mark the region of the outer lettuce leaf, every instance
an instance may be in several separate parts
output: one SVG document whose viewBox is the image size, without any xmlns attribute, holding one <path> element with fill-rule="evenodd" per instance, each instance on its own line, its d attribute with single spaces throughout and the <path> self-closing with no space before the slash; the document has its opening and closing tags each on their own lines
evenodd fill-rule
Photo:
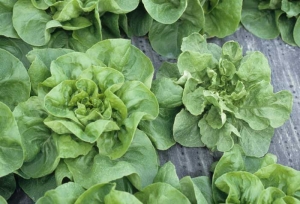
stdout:
<svg viewBox="0 0 300 204">
<path fill-rule="evenodd" d="M 222 38 L 231 34 L 235 32 L 237 29 L 239 25 L 241 17 L 241 15 L 243 0 L 229 1 L 223 1 L 219 0 L 217 4 L 209 11 L 205 10 L 205 21 L 204 32 L 209 34 L 207 35 L 212 36 L 216 36 L 220 38 Z M 205 4 L 210 4 L 208 3 L 212 1 L 206 1 Z M 204 9 L 207 6 L 205 5 L 204 5 Z"/>
<path fill-rule="evenodd" d="M 24 66 L 21 61 L 5 50 L 0 49 L 0 59 L 1 63 L 0 80 L 0 101 L 4 103 L 12 110 L 21 102 L 25 101 L 29 98 L 30 90 L 30 82 L 28 74 Z"/>
<path fill-rule="evenodd" d="M 276 25 L 275 12 L 274 10 L 259 10 L 258 6 L 260 1 L 261 0 L 255 0 L 251 1 L 244 1 L 243 6 L 241 21 L 241 22 L 245 28 L 255 35 L 261 38 L 266 39 L 271 39 L 276 38 L 279 34 L 279 32 Z"/>
<path fill-rule="evenodd" d="M 262 182 L 265 188 L 272 187 L 278 188 L 279 189 L 285 193 L 286 195 L 294 197 L 300 200 L 300 188 L 298 184 L 299 184 L 300 180 L 300 172 L 296 170 L 286 166 L 283 166 L 279 164 L 274 164 L 265 167 L 258 170 L 255 174 Z"/>
<path fill-rule="evenodd" d="M 0 203 L 3 204 L 7 204 L 7 201 L 6 203 L 5 197 L 4 199 L 1 195 L 0 198 Z"/>
<path fill-rule="evenodd" d="M 17 124 L 13 115 L 11 111 L 8 106 L 1 102 L 0 103 L 0 145 L 1 143 L 0 150 L 0 177 L 2 177 L 14 172 L 14 171 L 18 169 L 22 166 L 24 158 L 23 148 L 22 141 Z"/>
<path fill-rule="evenodd" d="M 78 184 L 71 182 L 70 182 L 62 185 L 53 190 L 47 191 L 44 196 L 37 200 L 36 204 L 53 203 L 60 203 L 73 204 L 76 200 L 84 191 L 84 189 Z"/>
<path fill-rule="evenodd" d="M 1 24 L 0 31 L 0 35 L 3 35 L 7 37 L 14 38 L 18 38 L 18 36 L 12 24 L 12 15 L 13 7 L 17 0 L 5 1 L 7 0 L 1 0 L 0 3 L 0 26 Z"/>
<path fill-rule="evenodd" d="M 49 174 L 53 172 L 57 166 L 59 162 L 59 154 L 57 145 L 53 138 L 50 130 L 42 121 L 47 117 L 47 114 L 43 107 L 42 102 L 38 97 L 32 97 L 25 102 L 21 103 L 15 108 L 14 113 L 22 138 L 22 143 L 24 150 L 25 157 L 23 166 L 20 169 L 20 173 L 26 178 L 38 178 Z"/>
<path fill-rule="evenodd" d="M 246 156 L 241 147 L 237 145 L 235 145 L 233 149 L 229 152 L 225 152 L 215 167 L 212 182 L 212 186 L 213 198 L 215 203 L 220 203 L 225 201 L 227 196 L 226 194 L 218 189 L 215 183 L 217 180 L 219 178 L 227 173 L 233 172 L 246 171 L 252 173 L 253 173 L 259 170 L 260 168 L 276 163 L 277 158 L 274 155 L 268 154 L 261 158 L 252 157 Z M 226 192 L 228 192 L 227 189 Z"/>
<path fill-rule="evenodd" d="M 32 91 L 36 94 L 38 93 L 38 88 L 39 84 L 49 77 L 51 76 L 50 70 L 50 66 L 51 62 L 60 56 L 66 54 L 70 52 L 72 52 L 72 50 L 66 49 L 37 49 L 30 51 L 27 55 L 28 60 L 32 63 L 31 64 L 28 70 L 28 75 L 29 75 L 32 87 Z"/>
<path fill-rule="evenodd" d="M 165 24 L 158 22 L 154 21 L 150 29 L 149 34 L 149 38 L 151 45 L 156 52 L 166 57 L 171 58 L 176 58 L 180 53 L 180 47 L 183 38 L 195 32 L 199 32 L 203 28 L 204 24 L 204 13 L 201 5 L 199 0 L 187 0 L 187 6 L 185 10 L 180 19 L 175 22 L 171 24 Z"/>
<path fill-rule="evenodd" d="M 138 7 L 136 9 L 129 13 L 127 15 L 130 33 L 130 35 L 137 36 L 142 36 L 146 35 L 149 31 L 151 27 L 153 20 L 153 19 L 148 13 L 145 9 L 144 5 L 140 3 Z"/>
<path fill-rule="evenodd" d="M 225 174 L 220 177 L 215 181 L 215 185 L 221 190 L 227 194 L 226 203 L 257 203 L 259 196 L 264 188 L 263 184 L 261 182 L 257 177 L 250 173 L 246 172 L 238 171 L 234 171 L 236 172 L 230 172 Z"/>
<path fill-rule="evenodd" d="M 148 186 L 141 191 L 135 194 L 136 197 L 143 203 L 150 203 L 148 204 L 157 203 L 164 203 L 168 204 L 175 203 L 189 204 L 190 202 L 180 191 L 170 185 L 166 183 L 155 183 Z"/>
<path fill-rule="evenodd" d="M 1 177 L 0 178 L 0 195 L 4 200 L 8 200 L 13 194 L 16 188 L 16 183 L 15 179 L 14 174 L 8 174 L 8 175 Z M 0 198 L 0 202 L 1 204 L 1 200 Z"/>
<path fill-rule="evenodd" d="M 106 11 L 114 13 L 119 14 L 127 13 L 133 10 L 138 6 L 139 2 L 138 0 L 133 0 L 129 2 L 125 2 L 121 0 L 99 0 L 98 2 L 99 8 L 98 8 L 100 13 L 106 12 Z"/>
<path fill-rule="evenodd" d="M 142 0 L 143 4 L 144 4 L 145 8 L 152 18 L 161 23 L 166 24 L 170 24 L 174 23 L 181 17 L 187 6 L 188 2 L 187 0 L 178 0 L 170 2 L 166 1 L 148 0 Z"/>
<path fill-rule="evenodd" d="M 47 28 L 47 23 L 52 20 L 50 16 L 44 11 L 40 10 L 33 6 L 31 2 L 26 0 L 18 0 L 15 4 L 13 10 L 13 15 L 12 19 L 14 27 L 22 40 L 29 44 L 36 46 L 41 46 L 46 44 L 50 39 L 50 32 L 48 26 Z"/>
<path fill-rule="evenodd" d="M 35 179 L 28 179 L 18 178 L 18 183 L 19 185 L 26 194 L 35 202 L 37 202 L 38 199 L 44 196 L 44 194 L 48 191 L 56 188 L 57 186 L 54 175 L 52 173 L 51 175 L 47 175 L 47 176 Z"/>
<path fill-rule="evenodd" d="M 103 156 L 96 153 L 96 151 L 91 151 L 88 155 L 79 157 L 76 159 L 69 159 L 65 160 L 68 167 L 73 176 L 75 182 L 78 183 L 84 187 L 87 188 L 91 187 L 92 185 L 105 183 L 114 180 L 127 176 L 131 182 L 137 189 L 141 189 L 146 186 L 152 183 L 153 179 L 156 174 L 158 166 L 157 161 L 157 156 L 155 150 L 150 141 L 143 132 L 137 130 L 134 139 L 131 144 L 130 148 L 129 148 L 124 156 L 116 160 L 110 160 L 107 156 Z M 88 179 L 84 176 L 89 175 Z"/>
<path fill-rule="evenodd" d="M 169 184 L 180 191 L 181 187 L 179 179 L 176 172 L 175 166 L 169 161 L 159 168 L 157 175 L 156 175 L 154 180 L 153 183 L 165 183 Z"/>
<path fill-rule="evenodd" d="M 28 68 L 30 64 L 30 63 L 26 57 L 26 55 L 32 48 L 32 47 L 23 41 L 19 39 L 8 38 L 0 36 L 0 48 L 5 50 L 9 52 L 19 59 L 22 62 L 26 69 L 27 68 Z"/>
<path fill-rule="evenodd" d="M 94 203 L 103 204 L 101 203 L 114 204 L 140 204 L 142 203 L 138 201 L 138 199 L 133 196 L 133 195 L 126 192 L 115 190 L 116 185 L 111 183 L 107 183 L 103 184 L 98 184 L 93 186 L 86 191 L 76 200 L 75 204 L 87 203 Z"/>
</svg>

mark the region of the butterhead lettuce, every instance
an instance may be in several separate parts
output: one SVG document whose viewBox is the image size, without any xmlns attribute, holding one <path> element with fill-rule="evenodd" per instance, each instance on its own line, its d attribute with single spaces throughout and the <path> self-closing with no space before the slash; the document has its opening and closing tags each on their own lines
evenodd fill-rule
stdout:
<svg viewBox="0 0 300 204">
<path fill-rule="evenodd" d="M 199 34 L 194 33 L 183 40 L 182 51 L 178 59 L 177 65 L 164 66 L 158 71 L 157 78 L 154 82 L 152 89 L 156 95 L 160 104 L 161 113 L 157 120 L 161 119 L 168 115 L 176 115 L 174 121 L 169 120 L 169 124 L 173 122 L 173 139 L 184 146 L 195 147 L 206 146 L 210 149 L 225 152 L 231 149 L 235 143 L 240 144 L 247 155 L 256 156 L 262 156 L 267 153 L 275 128 L 281 126 L 289 117 L 292 105 L 292 96 L 290 92 L 284 90 L 274 94 L 270 83 L 271 71 L 265 56 L 259 52 L 248 52 L 243 56 L 242 50 L 238 42 L 230 41 L 225 43 L 222 47 L 209 43 Z M 143 124 L 147 133 L 157 140 L 164 140 L 171 136 L 159 136 L 159 130 L 169 127 L 153 121 Z M 171 74 L 171 70 L 176 70 Z"/>
</svg>

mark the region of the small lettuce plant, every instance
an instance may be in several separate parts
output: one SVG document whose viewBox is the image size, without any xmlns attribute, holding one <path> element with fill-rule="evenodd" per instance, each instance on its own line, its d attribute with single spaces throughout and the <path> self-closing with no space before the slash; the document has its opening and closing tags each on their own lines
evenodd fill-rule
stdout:
<svg viewBox="0 0 300 204">
<path fill-rule="evenodd" d="M 238 42 L 230 41 L 220 47 L 215 44 L 207 43 L 204 37 L 199 34 L 195 33 L 184 39 L 177 64 L 164 64 L 157 73 L 157 78 L 154 82 L 152 89 L 156 95 L 160 105 L 160 115 L 155 121 L 142 123 L 146 132 L 159 144 L 164 144 L 157 148 L 165 149 L 174 144 L 174 140 L 184 146 L 193 147 L 207 146 L 211 150 L 225 152 L 231 150 L 234 144 L 240 144 L 247 155 L 256 156 L 263 156 L 268 150 L 274 129 L 282 125 L 289 117 L 292 106 L 292 94 L 286 90 L 274 94 L 271 82 L 271 71 L 265 56 L 259 52 L 248 52 L 243 56 L 242 50 Z M 174 120 L 170 119 L 173 115 Z"/>
</svg>

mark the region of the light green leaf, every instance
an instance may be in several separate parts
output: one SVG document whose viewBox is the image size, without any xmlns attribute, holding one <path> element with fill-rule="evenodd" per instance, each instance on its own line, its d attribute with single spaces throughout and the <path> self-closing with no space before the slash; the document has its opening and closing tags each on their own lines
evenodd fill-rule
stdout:
<svg viewBox="0 0 300 204">
<path fill-rule="evenodd" d="M 98 43 L 94 45 L 94 46 L 87 50 L 87 55 L 95 59 L 100 60 L 109 67 L 113 68 L 121 72 L 124 76 L 126 80 L 137 80 L 143 82 L 146 86 L 150 88 L 151 86 L 154 70 L 153 66 L 149 58 L 144 54 L 137 48 L 131 45 L 130 41 L 122 39 L 113 39 L 111 40 L 105 40 Z"/>
<path fill-rule="evenodd" d="M 156 52 L 168 58 L 177 58 L 181 52 L 180 48 L 182 43 L 182 38 L 186 37 L 195 32 L 199 32 L 203 27 L 204 22 L 203 11 L 201 6 L 198 0 L 188 0 L 188 4 L 186 9 L 179 20 L 171 24 L 165 24 L 154 21 L 150 29 L 149 34 L 149 38 L 151 45 Z"/>
<path fill-rule="evenodd" d="M 17 124 L 13 115 L 11 111 L 8 106 L 1 102 L 0 103 L 0 158 L 0 177 L 5 176 L 13 172 L 21 167 L 24 159 L 22 141 Z"/>
<path fill-rule="evenodd" d="M 299 36 L 300 32 L 300 18 L 298 17 L 294 28 L 293 33 L 294 39 L 297 45 L 300 46 L 300 34 Z"/>
<path fill-rule="evenodd" d="M 267 58 L 261 53 L 259 52 L 250 52 L 242 59 L 241 64 L 237 72 L 237 74 L 243 81 L 247 86 L 257 83 L 263 80 L 267 82 L 270 82 L 271 76 L 271 70 L 269 66 Z"/>
<path fill-rule="evenodd" d="M 113 190 L 105 197 L 105 204 L 142 204 L 138 199 L 131 194 L 126 192 Z"/>
<path fill-rule="evenodd" d="M 175 188 L 179 190 L 181 189 L 181 185 L 179 181 L 179 179 L 176 172 L 175 166 L 169 161 L 159 168 L 158 172 L 154 179 L 153 183 L 165 183 L 169 184 Z"/>
<path fill-rule="evenodd" d="M 50 34 L 48 29 L 47 31 L 47 23 L 52 20 L 51 16 L 44 11 L 37 8 L 32 5 L 31 1 L 25 0 L 18 0 L 15 4 L 13 10 L 13 18 L 12 16 L 13 25 L 21 39 L 27 43 L 31 45 L 38 46 L 42 46 L 46 44 L 50 39 Z"/>
<path fill-rule="evenodd" d="M 257 203 L 258 198 L 262 191 L 263 191 L 264 187 L 259 178 L 252 174 L 247 172 L 239 171 L 235 171 L 237 172 L 231 172 L 224 174 L 215 181 L 216 186 L 222 191 L 227 194 L 226 203 Z"/>
<path fill-rule="evenodd" d="M 4 103 L 12 110 L 21 102 L 25 101 L 29 98 L 30 90 L 30 82 L 28 74 L 24 66 L 21 61 L 5 50 L 0 49 L 0 59 L 1 63 L 0 68 L 1 66 L 0 73 L 0 101 Z"/>
<path fill-rule="evenodd" d="M 12 0 L 8 1 L 4 0 L 0 0 L 0 26 L 1 24 L 0 31 L 0 35 L 3 35 L 7 37 L 14 38 L 18 38 L 18 36 L 13 26 L 12 22 L 12 18 L 13 12 L 12 14 L 14 4 L 18 1 L 16 0 Z"/>
<path fill-rule="evenodd" d="M 252 86 L 244 102 L 235 113 L 235 117 L 236 117 L 245 121 L 249 124 L 252 129 L 257 130 L 262 130 L 270 126 L 276 128 L 282 125 L 289 117 L 291 111 L 292 105 L 292 97 L 291 93 L 286 91 L 282 91 L 277 93 L 273 93 L 273 89 L 269 82 L 261 81 Z"/>
<path fill-rule="evenodd" d="M 88 155 L 79 157 L 75 159 L 66 159 L 65 161 L 70 171 L 73 175 L 74 181 L 79 184 L 86 188 L 92 187 L 92 185 L 105 183 L 114 180 L 127 176 L 137 189 L 140 189 L 152 183 L 153 180 L 157 172 L 158 165 L 157 156 L 155 150 L 150 141 L 144 133 L 138 130 L 137 129 L 134 139 L 131 144 L 131 145 L 123 157 L 115 160 L 112 160 L 106 156 L 99 155 L 96 151 L 91 151 Z M 86 179 L 85 175 L 89 175 L 89 179 Z"/>
<path fill-rule="evenodd" d="M 40 99 L 36 97 L 32 97 L 25 102 L 20 103 L 15 109 L 13 113 L 18 125 L 22 139 L 25 157 L 24 163 L 20 171 L 28 177 L 38 178 L 49 174 L 53 172 L 59 162 L 59 153 L 56 146 L 55 142 L 52 137 L 51 131 L 43 122 L 47 115 L 43 107 L 42 103 Z"/>
<path fill-rule="evenodd" d="M 272 137 L 273 137 L 274 133 L 274 129 L 271 127 L 267 127 L 266 129 L 260 130 L 255 130 L 253 129 L 243 122 L 240 126 L 240 134 L 241 136 L 238 143 L 241 145 L 246 155 L 250 156 L 261 157 L 263 156 L 268 152 Z"/>
<path fill-rule="evenodd" d="M 294 27 L 296 23 L 297 18 L 288 18 L 284 12 L 280 10 L 275 12 L 276 17 L 276 21 L 278 29 L 280 32 L 282 40 L 286 43 L 296 46 L 296 45 L 293 34 Z"/>
<path fill-rule="evenodd" d="M 236 0 L 234 1 L 218 1 L 218 2 L 214 8 L 210 11 L 209 12 L 205 11 L 205 21 L 204 32 L 209 34 L 207 35 L 211 36 L 215 36 L 221 38 L 222 38 L 231 34 L 235 32 L 237 29 L 240 23 L 243 0 Z M 209 2 L 208 0 L 207 3 Z"/>
<path fill-rule="evenodd" d="M 99 12 L 100 14 L 108 11 L 109 12 L 115 13 L 118 14 L 122 14 L 127 13 L 136 9 L 139 3 L 139 0 L 132 0 L 128 2 L 126 0 L 126 2 L 122 0 L 98 0 L 98 2 L 99 8 L 98 6 Z"/>
<path fill-rule="evenodd" d="M 256 172 L 253 174 L 255 175 L 259 178 L 265 187 L 266 188 L 271 187 L 275 187 L 279 189 L 285 193 L 286 195 L 295 197 L 295 198 L 299 199 L 299 195 L 300 189 L 299 185 L 298 185 L 300 181 L 300 172 L 290 167 L 285 166 L 278 164 L 272 164 L 260 169 Z"/>
<path fill-rule="evenodd" d="M 207 200 L 206 199 L 200 190 L 194 183 L 191 178 L 192 177 L 187 176 L 185 177 L 184 177 L 180 180 L 181 192 L 188 198 L 191 203 L 200 204 L 208 204 Z"/>
<path fill-rule="evenodd" d="M 173 133 L 172 131 L 175 117 L 178 112 L 179 112 L 180 108 L 160 108 L 158 117 L 152 121 L 148 121 L 144 120 L 139 123 L 139 128 L 143 131 L 145 132 L 157 149 L 161 150 L 165 150 L 168 149 L 175 144 L 175 141 L 173 137 Z"/>
<path fill-rule="evenodd" d="M 71 182 L 67 183 L 66 183 L 59 186 L 55 189 L 47 191 L 44 196 L 37 200 L 36 204 L 49 204 L 56 203 L 73 204 L 76 200 L 84 191 L 84 190 L 79 184 Z"/>
<path fill-rule="evenodd" d="M 207 122 L 206 116 L 199 121 L 200 132 L 201 136 L 201 141 L 209 148 L 213 150 L 223 151 L 222 152 L 228 151 L 233 148 L 234 142 L 234 138 L 239 134 L 237 129 L 231 124 L 227 122 L 219 129 L 215 129 L 210 126 Z"/>
<path fill-rule="evenodd" d="M 46 79 L 51 76 L 50 69 L 50 62 L 58 58 L 59 56 L 72 52 L 72 50 L 66 49 L 53 49 L 49 48 L 47 49 L 35 49 L 29 52 L 26 56 L 31 63 L 31 64 L 28 70 L 28 75 L 29 75 L 33 91 L 36 95 L 38 92 L 38 85 Z"/>
<path fill-rule="evenodd" d="M 261 0 L 253 0 L 251 1 L 244 1 L 242 11 L 241 22 L 246 29 L 255 35 L 261 38 L 266 39 L 271 39 L 275 38 L 279 35 L 279 31 L 276 25 L 275 12 L 274 10 L 259 10 L 258 6 L 260 1 Z"/>
<path fill-rule="evenodd" d="M 168 1 L 148 0 L 142 0 L 143 4 L 144 4 L 145 8 L 152 18 L 159 22 L 163 24 L 170 24 L 174 23 L 181 17 L 187 6 L 187 0 L 177 0 L 169 2 Z"/>
<path fill-rule="evenodd" d="M 148 186 L 141 191 L 135 194 L 136 197 L 143 203 L 153 204 L 158 203 L 170 204 L 177 203 L 186 204 L 190 204 L 190 202 L 187 197 L 186 197 L 178 190 L 170 185 L 166 183 L 155 183 Z"/>
<path fill-rule="evenodd" d="M 200 119 L 200 117 L 199 116 L 195 116 L 191 114 L 187 111 L 183 109 L 176 115 L 173 127 L 173 132 L 174 140 L 184 146 L 193 147 L 203 147 L 204 145 L 200 138 L 200 132 L 199 128 L 197 124 Z"/>
<path fill-rule="evenodd" d="M 112 191 L 115 187 L 115 184 L 109 183 L 104 183 L 102 184 L 97 184 L 89 188 L 83 193 L 79 196 L 75 203 L 76 204 L 82 204 L 86 203 L 93 204 L 105 204 L 105 197 L 112 192 Z"/>
<path fill-rule="evenodd" d="M 175 83 L 172 79 L 168 78 L 159 78 L 161 79 L 157 79 L 153 82 L 151 90 L 155 95 L 161 108 L 174 108 L 179 106 L 182 105 L 182 100 L 183 88 Z"/>
</svg>

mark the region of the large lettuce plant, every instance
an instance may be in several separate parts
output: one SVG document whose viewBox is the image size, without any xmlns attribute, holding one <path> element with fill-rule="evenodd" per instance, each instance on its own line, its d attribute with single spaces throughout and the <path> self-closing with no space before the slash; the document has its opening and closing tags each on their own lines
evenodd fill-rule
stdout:
<svg viewBox="0 0 300 204">
<path fill-rule="evenodd" d="M 160 115 L 155 121 L 143 123 L 144 129 L 157 144 L 161 144 L 159 148 L 164 149 L 172 145 L 172 134 L 175 141 L 185 146 L 192 147 L 206 146 L 212 150 L 216 150 L 224 152 L 230 150 L 236 142 L 240 144 L 247 155 L 262 156 L 267 153 L 275 128 L 281 126 L 289 117 L 292 105 L 292 96 L 290 92 L 284 90 L 274 94 L 270 83 L 271 71 L 267 60 L 261 52 L 248 52 L 244 57 L 241 48 L 237 42 L 230 41 L 220 47 L 215 44 L 207 43 L 204 37 L 195 33 L 184 39 L 181 47 L 182 51 L 178 59 L 177 65 L 167 64 L 160 68 L 152 88 L 158 99 L 160 106 Z M 169 119 L 175 115 L 175 119 Z"/>
<path fill-rule="evenodd" d="M 23 178 L 21 185 L 27 193 L 29 187 L 36 183 L 36 179 L 43 179 L 54 173 L 57 186 L 62 183 L 65 177 L 86 188 L 97 183 L 102 183 L 128 176 L 135 187 L 139 189 L 152 182 L 157 170 L 158 164 L 156 152 L 150 141 L 144 133 L 137 128 L 141 120 L 153 120 L 158 114 L 158 103 L 154 95 L 150 90 L 154 69 L 149 59 L 127 40 L 115 39 L 117 40 L 106 40 L 96 44 L 85 53 L 76 52 L 64 49 L 35 49 L 28 54 L 28 58 L 31 63 L 28 72 L 32 82 L 32 96 L 27 101 L 19 103 L 13 112 L 22 140 L 22 148 L 24 152 L 24 159 L 17 173 Z"/>
</svg>

